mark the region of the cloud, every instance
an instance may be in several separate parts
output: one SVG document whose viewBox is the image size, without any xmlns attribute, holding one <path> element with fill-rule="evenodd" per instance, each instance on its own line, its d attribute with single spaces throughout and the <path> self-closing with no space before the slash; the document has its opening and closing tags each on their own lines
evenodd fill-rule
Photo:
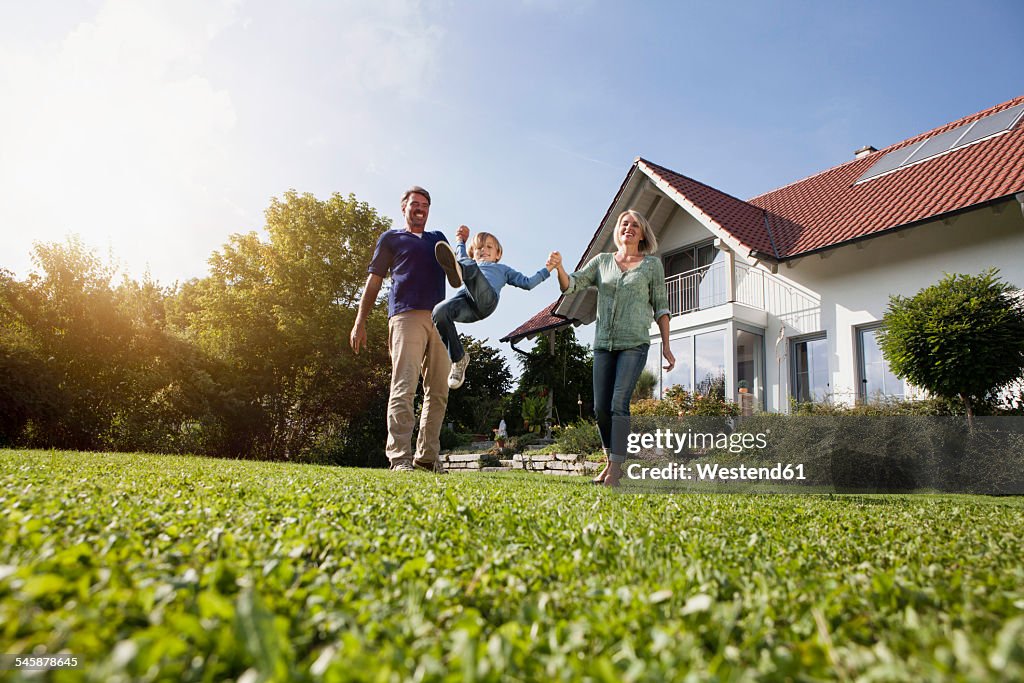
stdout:
<svg viewBox="0 0 1024 683">
<path fill-rule="evenodd" d="M 59 241 L 72 232 L 103 253 L 109 248 L 138 276 L 147 266 L 163 282 L 204 274 L 207 257 L 233 232 L 258 228 L 267 197 L 290 188 L 369 187 L 363 180 L 406 161 L 424 100 L 438 80 L 445 31 L 438 21 L 445 7 L 431 0 L 342 1 L 310 7 L 284 6 L 277 3 L 192 0 L 105 0 L 77 22 L 54 17 L 32 22 L 40 30 L 0 45 L 0 196 L 0 266 L 26 274 L 32 241 Z M 0 22 L 17 26 L 21 9 L 0 8 Z"/>
<path fill-rule="evenodd" d="M 223 141 L 237 123 L 231 96 L 202 73 L 210 42 L 235 20 L 237 3 L 179 2 L 169 3 L 110 0 L 102 5 L 93 19 L 80 24 L 60 39 L 0 50 L 0 83 L 6 94 L 0 117 L 0 249 L 7 267 L 10 254 L 25 259 L 30 240 L 58 241 L 68 232 L 81 233 L 87 244 L 103 247 L 111 243 L 115 252 L 140 269 L 148 256 L 153 259 L 186 252 L 190 220 L 197 205 L 219 204 L 212 181 L 227 165 Z"/>
<path fill-rule="evenodd" d="M 402 0 L 392 0 L 367 5 L 363 15 L 345 23 L 338 40 L 346 47 L 346 58 L 340 66 L 340 78 L 367 92 L 391 91 L 405 99 L 415 99 L 421 97 L 437 75 L 439 48 L 445 32 L 439 25 L 429 23 L 421 3 Z"/>
</svg>

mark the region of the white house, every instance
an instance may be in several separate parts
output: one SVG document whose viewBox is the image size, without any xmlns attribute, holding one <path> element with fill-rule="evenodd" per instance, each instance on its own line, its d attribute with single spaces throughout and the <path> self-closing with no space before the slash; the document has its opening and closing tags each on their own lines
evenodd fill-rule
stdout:
<svg viewBox="0 0 1024 683">
<path fill-rule="evenodd" d="M 865 147 L 846 163 L 745 201 L 641 158 L 635 160 L 577 268 L 602 251 L 613 251 L 612 224 L 619 212 L 633 207 L 645 215 L 658 235 L 672 313 L 671 342 L 678 366 L 668 374 L 658 369 L 660 336 L 652 326 L 650 367 L 659 378 L 658 392 L 676 384 L 701 390 L 724 381 L 725 396 L 752 408 L 785 412 L 791 399 L 830 398 L 847 403 L 869 397 L 907 395 L 909 388 L 890 373 L 873 336 L 892 295 L 912 295 L 949 273 L 976 273 L 995 266 L 1004 280 L 1024 288 L 1024 100 L 1022 96 L 880 150 Z M 570 324 L 587 324 L 594 321 L 596 294 L 593 290 L 559 299 L 502 339 L 511 343 Z"/>
</svg>

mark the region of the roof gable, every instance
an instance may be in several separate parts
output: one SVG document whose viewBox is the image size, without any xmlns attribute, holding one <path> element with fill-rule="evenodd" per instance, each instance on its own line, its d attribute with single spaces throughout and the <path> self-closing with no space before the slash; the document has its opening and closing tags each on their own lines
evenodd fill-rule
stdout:
<svg viewBox="0 0 1024 683">
<path fill-rule="evenodd" d="M 733 246 L 743 246 L 748 251 L 761 251 L 769 254 L 774 253 L 770 232 L 766 229 L 765 214 L 764 210 L 710 186 L 638 157 L 636 164 L 656 181 L 660 179 L 665 184 L 661 189 L 718 236 L 734 242 Z"/>
</svg>

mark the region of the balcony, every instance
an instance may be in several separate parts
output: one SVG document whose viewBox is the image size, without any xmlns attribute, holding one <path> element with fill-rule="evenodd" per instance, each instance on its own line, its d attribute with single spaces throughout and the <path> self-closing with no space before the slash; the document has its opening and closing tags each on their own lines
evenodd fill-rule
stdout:
<svg viewBox="0 0 1024 683">
<path fill-rule="evenodd" d="M 797 329 L 816 329 L 820 308 L 819 301 L 769 273 L 734 261 L 731 274 L 729 268 L 731 259 L 722 259 L 708 266 L 698 268 L 666 278 L 666 286 L 670 311 L 673 316 L 682 315 L 711 308 L 729 303 L 738 303 L 773 314 Z"/>
</svg>

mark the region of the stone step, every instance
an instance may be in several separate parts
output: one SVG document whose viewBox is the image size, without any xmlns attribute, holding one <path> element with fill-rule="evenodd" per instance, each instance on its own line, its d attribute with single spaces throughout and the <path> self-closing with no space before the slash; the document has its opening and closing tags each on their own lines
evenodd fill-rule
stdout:
<svg viewBox="0 0 1024 683">
<path fill-rule="evenodd" d="M 442 456 L 447 463 L 456 463 L 475 462 L 480 460 L 481 455 L 477 453 L 478 454 L 450 454 Z"/>
</svg>

